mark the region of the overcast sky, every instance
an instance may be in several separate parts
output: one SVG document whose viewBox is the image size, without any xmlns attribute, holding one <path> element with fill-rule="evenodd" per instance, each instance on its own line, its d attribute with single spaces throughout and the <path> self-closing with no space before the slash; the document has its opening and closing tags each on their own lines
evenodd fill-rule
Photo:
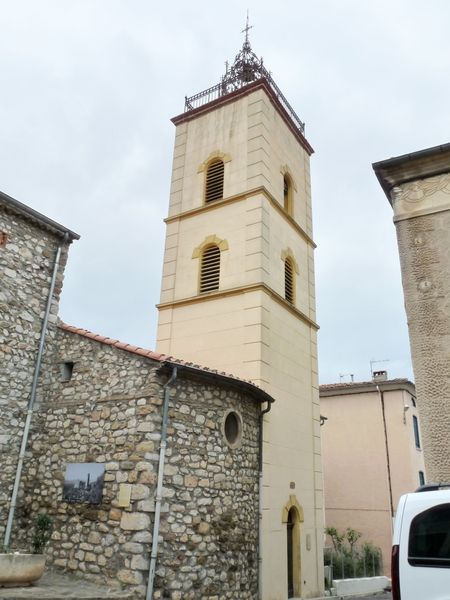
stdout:
<svg viewBox="0 0 450 600">
<path fill-rule="evenodd" d="M 392 377 L 412 376 L 392 210 L 372 171 L 370 163 L 450 141 L 450 2 L 446 0 L 339 0 L 194 2 L 137 0 L 0 0 L 0 189 L 83 236 L 71 246 L 61 305 L 61 316 L 67 323 L 154 349 L 159 294 L 174 134 L 170 118 L 184 111 L 184 98 L 218 82 L 226 60 L 232 61 L 242 44 L 247 6 L 250 11 L 251 43 L 302 120 L 306 121 L 306 135 L 316 152 L 312 158 L 312 182 L 318 316 L 320 383 L 339 382 L 340 374 L 353 373 L 357 381 L 370 376 L 370 360 L 390 360 L 373 366 L 387 369 Z"/>
</svg>

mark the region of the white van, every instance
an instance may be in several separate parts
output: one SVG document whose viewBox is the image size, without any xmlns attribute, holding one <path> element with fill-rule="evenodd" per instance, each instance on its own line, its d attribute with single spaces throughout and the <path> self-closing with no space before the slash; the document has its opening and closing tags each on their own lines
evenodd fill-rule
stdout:
<svg viewBox="0 0 450 600">
<path fill-rule="evenodd" d="M 416 492 L 407 494 L 400 497 L 395 520 L 392 553 L 392 600 L 450 600 L 450 490 L 448 484 L 444 486 L 438 485 L 423 486 Z"/>
</svg>

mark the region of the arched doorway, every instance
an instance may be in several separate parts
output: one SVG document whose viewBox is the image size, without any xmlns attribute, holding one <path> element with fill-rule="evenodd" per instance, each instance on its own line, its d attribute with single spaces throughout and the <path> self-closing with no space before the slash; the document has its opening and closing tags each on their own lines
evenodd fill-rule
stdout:
<svg viewBox="0 0 450 600">
<path fill-rule="evenodd" d="M 286 540 L 287 544 L 286 551 L 287 580 L 288 598 L 301 597 L 301 557 L 300 552 L 301 530 L 301 522 L 303 522 L 303 511 L 295 496 L 292 495 L 283 510 L 282 522 L 286 524 Z"/>
<path fill-rule="evenodd" d="M 288 598 L 294 598 L 294 575 L 293 577 L 294 569 L 293 561 L 294 529 L 295 517 L 293 508 L 291 508 L 288 513 L 287 530 L 287 564 L 288 586 Z"/>
</svg>

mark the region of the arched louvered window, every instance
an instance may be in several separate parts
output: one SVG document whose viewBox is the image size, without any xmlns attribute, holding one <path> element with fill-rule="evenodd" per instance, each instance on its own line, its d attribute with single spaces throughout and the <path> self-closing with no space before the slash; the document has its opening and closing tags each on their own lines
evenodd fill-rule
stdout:
<svg viewBox="0 0 450 600">
<path fill-rule="evenodd" d="M 200 285 L 200 293 L 204 293 L 214 291 L 219 289 L 220 269 L 220 248 L 216 245 L 210 245 L 203 252 L 201 260 Z"/>
<path fill-rule="evenodd" d="M 283 182 L 283 198 L 284 208 L 286 212 L 290 215 L 292 215 L 292 209 L 293 205 L 292 196 L 292 183 L 288 175 L 284 175 Z"/>
<path fill-rule="evenodd" d="M 206 174 L 206 178 L 205 201 L 206 203 L 223 198 L 224 174 L 224 165 L 223 161 L 219 159 L 220 160 L 215 160 L 209 164 Z"/>
<path fill-rule="evenodd" d="M 294 277 L 294 266 L 292 260 L 288 257 L 285 261 L 285 298 L 289 303 L 294 304 L 294 286 L 295 282 Z"/>
</svg>

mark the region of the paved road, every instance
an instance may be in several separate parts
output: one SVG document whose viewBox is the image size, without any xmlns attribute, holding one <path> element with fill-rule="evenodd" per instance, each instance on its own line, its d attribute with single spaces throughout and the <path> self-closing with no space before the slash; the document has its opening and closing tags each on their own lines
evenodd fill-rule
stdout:
<svg viewBox="0 0 450 600">
<path fill-rule="evenodd" d="M 375 594 L 367 596 L 368 595 L 362 596 L 353 596 L 348 598 L 348 600 L 392 600 L 392 598 L 391 593 L 381 593 L 379 594 Z"/>
<path fill-rule="evenodd" d="M 132 595 L 128 592 L 110 589 L 106 586 L 97 585 L 93 583 L 67 574 L 63 574 L 47 569 L 41 580 L 32 586 L 8 588 L 0 588 L 0 600 L 132 600 Z"/>
</svg>

